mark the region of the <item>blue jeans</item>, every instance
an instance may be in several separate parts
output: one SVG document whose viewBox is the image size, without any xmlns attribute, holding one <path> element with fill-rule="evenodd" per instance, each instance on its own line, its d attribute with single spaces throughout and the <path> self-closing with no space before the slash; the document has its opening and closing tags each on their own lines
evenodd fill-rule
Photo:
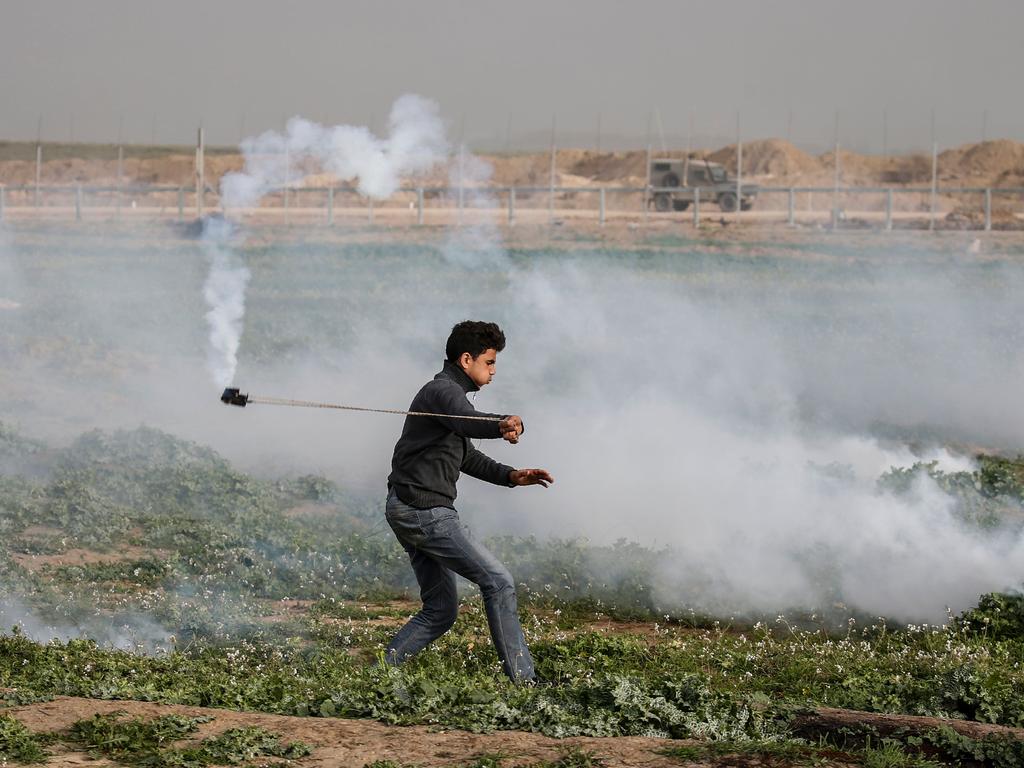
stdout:
<svg viewBox="0 0 1024 768">
<path fill-rule="evenodd" d="M 514 582 L 510 573 L 486 547 L 474 540 L 454 509 L 443 507 L 420 509 L 405 505 L 392 490 L 387 500 L 386 519 L 409 556 L 419 585 L 422 609 L 402 627 L 388 645 L 386 657 L 390 663 L 397 664 L 416 654 L 452 627 L 458 615 L 458 603 L 455 574 L 459 574 L 479 587 L 484 603 L 491 636 L 505 672 L 514 682 L 529 682 L 535 679 L 533 660 L 527 647 L 518 617 Z"/>
</svg>

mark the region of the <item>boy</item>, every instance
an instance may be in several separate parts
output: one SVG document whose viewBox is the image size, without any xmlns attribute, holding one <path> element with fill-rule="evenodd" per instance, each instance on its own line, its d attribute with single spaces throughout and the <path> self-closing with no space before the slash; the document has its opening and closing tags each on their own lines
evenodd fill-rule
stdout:
<svg viewBox="0 0 1024 768">
<path fill-rule="evenodd" d="M 458 613 L 455 573 L 478 585 L 483 598 L 491 636 L 506 674 L 515 682 L 529 683 L 535 680 L 534 665 L 518 619 L 514 580 L 506 568 L 481 544 L 473 539 L 455 511 L 456 485 L 460 472 L 505 487 L 540 485 L 546 488 L 554 479 L 544 469 L 516 469 L 492 460 L 474 447 L 470 439 L 502 438 L 515 445 L 525 429 L 520 416 L 501 416 L 479 412 L 467 401 L 467 393 L 477 391 L 493 380 L 497 354 L 505 348 L 505 336 L 495 323 L 467 321 L 455 325 L 447 341 L 444 368 L 418 392 L 408 410 L 439 416 L 407 416 L 400 439 L 395 446 L 386 509 L 386 519 L 409 556 L 419 585 L 423 608 L 391 639 L 386 652 L 389 663 L 397 664 L 414 655 L 453 626 Z M 491 420 L 454 418 L 450 416 L 489 416 Z"/>
</svg>

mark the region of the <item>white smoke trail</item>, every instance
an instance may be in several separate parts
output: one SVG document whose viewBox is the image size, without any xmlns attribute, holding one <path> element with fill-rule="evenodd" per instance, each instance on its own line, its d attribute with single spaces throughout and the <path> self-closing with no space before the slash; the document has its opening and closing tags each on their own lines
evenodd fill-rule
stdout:
<svg viewBox="0 0 1024 768">
<path fill-rule="evenodd" d="M 343 181 L 358 179 L 357 190 L 369 198 L 384 199 L 394 194 L 404 176 L 425 172 L 445 159 L 449 148 L 437 103 L 409 93 L 395 100 L 389 116 L 389 137 L 378 138 L 366 127 L 346 125 L 327 127 L 296 116 L 288 121 L 286 134 L 270 131 L 241 143 L 245 162 L 243 171 L 225 174 L 220 183 L 221 199 L 225 212 L 256 205 L 265 194 L 289 184 L 293 173 L 323 170 Z M 204 286 L 204 297 L 211 310 L 205 315 L 210 329 L 209 368 L 218 387 L 227 387 L 234 378 L 245 310 L 245 292 L 251 274 L 227 243 L 231 235 L 230 225 L 222 220 L 209 220 L 204 224 L 203 241 L 212 266 Z"/>
<path fill-rule="evenodd" d="M 210 261 L 210 269 L 203 290 L 204 299 L 210 308 L 205 315 L 209 328 L 208 368 L 218 388 L 227 387 L 233 381 L 237 365 L 237 354 L 241 338 L 245 306 L 245 292 L 251 273 L 241 260 L 230 248 L 229 242 L 232 232 L 232 226 L 224 219 L 211 218 L 204 223 L 203 238 L 203 247 Z"/>
</svg>

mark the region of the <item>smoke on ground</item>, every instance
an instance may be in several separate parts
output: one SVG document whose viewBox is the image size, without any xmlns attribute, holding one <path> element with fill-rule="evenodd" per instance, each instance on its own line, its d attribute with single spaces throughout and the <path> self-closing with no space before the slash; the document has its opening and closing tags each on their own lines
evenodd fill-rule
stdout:
<svg viewBox="0 0 1024 768">
<path fill-rule="evenodd" d="M 61 642 L 77 639 L 89 639 L 104 647 L 111 647 L 119 650 L 150 654 L 169 651 L 174 647 L 175 639 L 173 633 L 143 614 L 134 613 L 130 615 L 117 617 L 113 620 L 108 616 L 97 616 L 85 621 L 71 622 L 59 620 L 49 621 L 28 610 L 16 598 L 0 597 L 0 627 L 5 631 L 13 628 L 32 641 L 45 644 L 55 640 Z"/>
</svg>

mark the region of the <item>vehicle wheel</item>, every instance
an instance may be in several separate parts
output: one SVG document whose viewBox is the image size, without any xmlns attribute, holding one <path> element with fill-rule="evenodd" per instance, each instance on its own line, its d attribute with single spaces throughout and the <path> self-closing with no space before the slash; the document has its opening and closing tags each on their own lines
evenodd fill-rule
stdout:
<svg viewBox="0 0 1024 768">
<path fill-rule="evenodd" d="M 685 211 L 690 207 L 690 202 L 685 200 L 673 200 L 674 211 Z"/>
<path fill-rule="evenodd" d="M 737 205 L 737 198 L 734 192 L 725 192 L 718 197 L 718 204 L 722 212 L 732 212 L 736 211 Z"/>
<path fill-rule="evenodd" d="M 680 186 L 680 179 L 678 175 L 673 172 L 669 172 L 663 177 L 661 186 L 666 187 L 676 187 Z"/>
<path fill-rule="evenodd" d="M 741 211 L 747 211 L 753 208 L 753 200 L 745 200 L 741 202 Z"/>
<path fill-rule="evenodd" d="M 657 193 L 654 198 L 654 203 L 655 209 L 659 212 L 666 212 L 672 210 L 672 200 L 669 194 L 663 193 Z"/>
</svg>

